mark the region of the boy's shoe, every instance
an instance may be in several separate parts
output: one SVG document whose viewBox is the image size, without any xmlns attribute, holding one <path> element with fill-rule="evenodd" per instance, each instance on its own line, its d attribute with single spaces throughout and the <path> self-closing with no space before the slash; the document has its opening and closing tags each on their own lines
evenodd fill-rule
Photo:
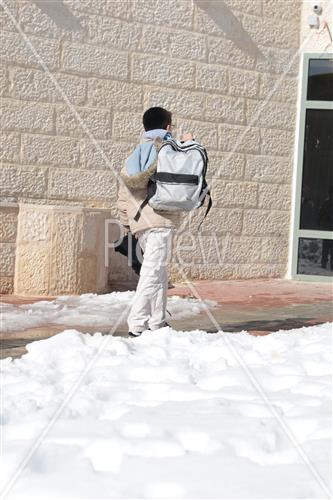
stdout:
<svg viewBox="0 0 333 500">
<path fill-rule="evenodd" d="M 158 327 L 159 328 L 154 328 L 153 330 L 150 328 L 148 329 L 154 331 L 155 331 L 165 327 L 170 327 L 170 325 L 166 322 L 165 321 L 163 325 Z"/>
<path fill-rule="evenodd" d="M 131 332 L 128 332 L 128 336 L 134 338 L 141 336 L 141 334 L 142 332 L 135 333 Z"/>
<path fill-rule="evenodd" d="M 144 332 L 138 332 L 136 333 L 132 332 L 128 332 L 128 336 L 132 338 L 139 337 Z M 158 329 L 166 327 L 170 327 L 170 326 L 166 321 L 163 326 L 159 327 Z M 147 328 L 146 331 L 151 331 L 151 328 Z"/>
</svg>

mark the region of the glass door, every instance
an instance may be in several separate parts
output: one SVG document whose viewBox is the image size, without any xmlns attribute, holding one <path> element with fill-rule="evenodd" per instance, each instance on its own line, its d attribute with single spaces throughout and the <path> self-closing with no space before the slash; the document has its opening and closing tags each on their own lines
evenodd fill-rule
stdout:
<svg viewBox="0 0 333 500">
<path fill-rule="evenodd" d="M 305 54 L 303 62 L 303 75 L 301 101 L 301 112 L 299 124 L 299 140 L 296 188 L 296 198 L 292 261 L 292 277 L 300 279 L 317 280 L 332 280 L 333 272 L 333 56 L 329 54 Z"/>
</svg>

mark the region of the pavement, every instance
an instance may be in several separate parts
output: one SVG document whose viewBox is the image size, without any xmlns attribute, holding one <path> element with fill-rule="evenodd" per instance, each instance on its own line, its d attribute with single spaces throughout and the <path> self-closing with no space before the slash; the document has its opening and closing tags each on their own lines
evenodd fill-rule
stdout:
<svg viewBox="0 0 333 500">
<path fill-rule="evenodd" d="M 213 281 L 196 281 L 190 284 L 184 283 L 177 284 L 168 292 L 169 296 L 176 295 L 186 297 L 192 297 L 215 301 L 217 306 L 192 317 L 180 320 L 167 319 L 169 323 L 174 329 L 186 331 L 196 329 L 201 329 L 211 333 L 221 330 L 235 333 L 245 331 L 252 335 L 265 335 L 278 330 L 288 330 L 333 321 L 333 283 L 308 282 L 278 279 L 256 279 L 257 280 Z M 50 324 L 46 316 L 44 325 L 20 331 L 4 332 L 0 333 L 0 340 L 1 344 L 0 357 L 19 357 L 26 352 L 25 345 L 32 341 L 50 337 L 68 328 L 91 333 L 96 332 L 96 327 L 60 325 Z M 24 297 L 12 295 L 0 295 L 0 301 L 17 305 L 33 303 L 39 300 L 52 300 L 56 297 Z M 122 324 L 113 335 L 118 336 L 127 336 L 126 324 Z M 109 334 L 111 326 L 106 324 L 104 328 L 98 327 L 98 331 L 104 334 Z"/>
</svg>

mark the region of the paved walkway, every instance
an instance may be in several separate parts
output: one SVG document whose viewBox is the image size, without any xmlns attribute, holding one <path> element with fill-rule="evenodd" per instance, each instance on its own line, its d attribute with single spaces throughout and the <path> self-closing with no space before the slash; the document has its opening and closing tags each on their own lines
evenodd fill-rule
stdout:
<svg viewBox="0 0 333 500">
<path fill-rule="evenodd" d="M 181 320 L 170 320 L 170 325 L 177 330 L 192 330 L 198 328 L 211 332 L 215 332 L 220 329 L 225 331 L 238 332 L 245 330 L 254 335 L 263 335 L 282 329 L 287 330 L 329 321 L 333 321 L 333 286 L 329 283 L 315 283 L 275 279 L 265 279 L 263 280 L 229 281 L 195 281 L 192 286 L 185 284 L 178 284 L 168 292 L 170 296 L 175 295 L 213 300 L 218 303 L 218 307 L 193 317 Z M 25 345 L 33 340 L 46 338 L 69 328 L 92 333 L 96 331 L 96 327 L 88 327 L 49 324 L 46 316 L 44 325 L 22 331 L 5 333 L 0 334 L 1 343 L 1 357 L 11 356 L 15 357 L 20 356 L 25 352 Z M 22 297 L 10 295 L 1 295 L 1 301 L 18 305 L 25 303 L 32 303 L 38 300 L 46 300 L 45 297 Z M 126 336 L 126 325 L 122 324 L 114 335 Z M 110 330 L 110 325 L 105 325 L 105 329 L 98 327 L 98 331 L 107 334 Z"/>
</svg>

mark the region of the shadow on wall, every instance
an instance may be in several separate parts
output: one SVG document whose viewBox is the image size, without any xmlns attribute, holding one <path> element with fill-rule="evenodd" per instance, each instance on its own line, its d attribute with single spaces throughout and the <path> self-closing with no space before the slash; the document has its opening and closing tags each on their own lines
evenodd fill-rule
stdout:
<svg viewBox="0 0 333 500">
<path fill-rule="evenodd" d="M 215 1 L 217 0 L 194 0 L 194 4 L 203 10 L 225 34 L 227 38 L 231 40 L 237 47 L 255 59 L 264 57 L 260 50 L 244 28 L 241 23 L 228 7 L 223 0 Z"/>
<path fill-rule="evenodd" d="M 232 41 L 237 47 L 255 59 L 263 57 L 262 53 L 244 28 L 241 23 L 228 7 L 223 0 L 193 0 L 195 5 L 204 11 L 224 33 L 228 39 Z M 80 22 L 64 4 L 62 0 L 32 0 L 35 5 L 44 13 L 48 15 L 56 24 L 60 28 L 79 32 L 82 28 Z"/>
<path fill-rule="evenodd" d="M 80 31 L 82 28 L 80 22 L 74 14 L 64 5 L 62 0 L 31 0 L 40 10 L 51 18 L 59 28 L 74 31 Z"/>
</svg>

